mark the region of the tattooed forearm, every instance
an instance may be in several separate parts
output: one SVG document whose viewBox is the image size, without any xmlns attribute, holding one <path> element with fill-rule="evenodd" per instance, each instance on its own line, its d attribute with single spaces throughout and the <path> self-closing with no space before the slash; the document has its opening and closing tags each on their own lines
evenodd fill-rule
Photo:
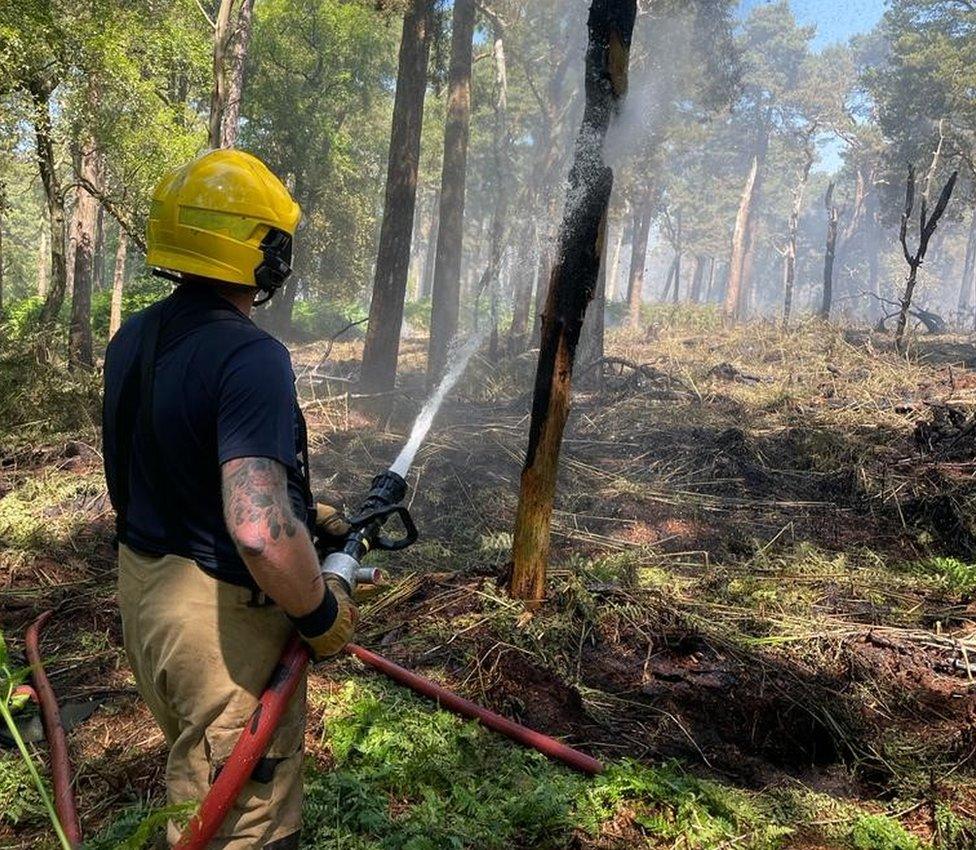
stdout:
<svg viewBox="0 0 976 850">
<path fill-rule="evenodd" d="M 225 519 L 229 530 L 236 544 L 244 555 L 261 555 L 269 543 L 277 541 L 283 537 L 294 537 L 300 526 L 292 511 L 288 496 L 286 472 L 281 463 L 265 458 L 242 458 L 229 461 L 222 466 L 222 488 Z"/>
</svg>

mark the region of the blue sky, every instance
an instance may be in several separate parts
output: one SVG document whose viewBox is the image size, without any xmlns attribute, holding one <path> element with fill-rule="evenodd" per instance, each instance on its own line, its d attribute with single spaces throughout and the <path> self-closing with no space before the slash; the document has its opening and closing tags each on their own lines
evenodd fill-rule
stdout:
<svg viewBox="0 0 976 850">
<path fill-rule="evenodd" d="M 884 11 L 884 0 L 790 0 L 790 5 L 799 22 L 803 24 L 813 24 L 817 26 L 817 36 L 814 44 L 817 49 L 838 42 L 844 42 L 853 35 L 869 31 L 877 23 Z M 751 9 L 766 0 L 741 0 L 740 12 L 743 16 Z"/>
</svg>

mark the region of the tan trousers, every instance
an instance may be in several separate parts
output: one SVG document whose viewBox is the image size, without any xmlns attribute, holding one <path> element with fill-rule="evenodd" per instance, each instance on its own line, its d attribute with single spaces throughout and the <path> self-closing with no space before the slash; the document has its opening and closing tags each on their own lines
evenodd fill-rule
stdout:
<svg viewBox="0 0 976 850">
<path fill-rule="evenodd" d="M 119 603 L 122 616 L 125 647 L 139 691 L 161 727 L 170 748 L 166 768 L 167 793 L 170 804 L 201 800 L 236 742 L 274 668 L 293 627 L 281 610 L 273 605 L 256 606 L 250 591 L 211 578 L 190 560 L 176 556 L 157 557 L 140 554 L 123 545 L 119 547 Z M 305 720 L 305 686 L 302 682 L 262 763 L 258 767 L 210 847 L 225 850 L 284 850 L 297 847 L 301 822 L 303 741 Z M 171 846 L 179 838 L 179 827 L 171 822 L 167 836 Z"/>
</svg>

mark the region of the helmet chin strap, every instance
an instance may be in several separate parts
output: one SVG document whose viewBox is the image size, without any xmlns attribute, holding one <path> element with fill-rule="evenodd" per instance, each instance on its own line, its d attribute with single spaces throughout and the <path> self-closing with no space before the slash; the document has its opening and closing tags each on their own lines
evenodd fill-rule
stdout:
<svg viewBox="0 0 976 850">
<path fill-rule="evenodd" d="M 164 269 L 158 268 L 153 268 L 151 272 L 152 275 L 179 284 L 184 283 L 184 279 L 179 275 Z"/>
</svg>

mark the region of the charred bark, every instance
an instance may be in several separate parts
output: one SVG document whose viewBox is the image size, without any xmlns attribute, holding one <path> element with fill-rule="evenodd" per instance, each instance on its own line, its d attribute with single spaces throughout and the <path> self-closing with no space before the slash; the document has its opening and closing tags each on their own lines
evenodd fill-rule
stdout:
<svg viewBox="0 0 976 850">
<path fill-rule="evenodd" d="M 404 17 L 392 124 L 384 208 L 360 382 L 367 391 L 388 391 L 395 385 L 400 334 L 408 274 L 422 125 L 432 25 L 433 0 L 412 0 Z"/>
<path fill-rule="evenodd" d="M 454 0 L 447 112 L 444 135 L 444 146 L 433 285 L 427 371 L 428 387 L 437 383 L 446 365 L 450 346 L 458 328 L 466 166 L 471 105 L 470 93 L 475 0 Z"/>
<path fill-rule="evenodd" d="M 593 0 L 589 11 L 585 82 L 586 99 L 583 121 L 578 134 L 556 257 L 547 294 L 525 465 L 522 474 L 513 545 L 513 565 L 509 583 L 509 593 L 533 606 L 543 599 L 550 540 L 550 526 L 562 434 L 569 411 L 572 372 L 581 327 L 597 281 L 613 174 L 603 161 L 602 148 L 610 118 L 626 86 L 630 42 L 636 13 L 636 0 Z"/>
<path fill-rule="evenodd" d="M 926 199 L 923 197 L 920 208 L 919 231 L 919 243 L 914 253 L 909 250 L 907 243 L 908 224 L 914 209 L 916 188 L 914 167 L 909 166 L 906 184 L 906 196 L 905 205 L 901 220 L 900 237 L 904 257 L 909 267 L 904 294 L 901 300 L 895 336 L 896 349 L 904 351 L 904 337 L 917 279 L 917 272 L 924 259 L 932 237 L 951 197 L 959 172 L 953 172 L 944 186 L 935 207 L 929 216 Z M 931 181 L 931 170 L 926 189 L 928 191 Z"/>
</svg>

